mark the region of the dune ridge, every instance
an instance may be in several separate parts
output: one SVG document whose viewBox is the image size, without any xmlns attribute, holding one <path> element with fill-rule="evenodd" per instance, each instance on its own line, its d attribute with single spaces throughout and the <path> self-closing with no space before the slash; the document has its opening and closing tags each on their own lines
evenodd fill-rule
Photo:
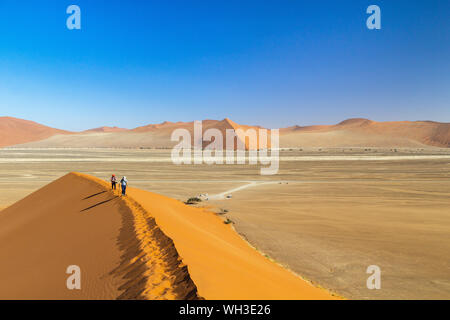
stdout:
<svg viewBox="0 0 450 320">
<path fill-rule="evenodd" d="M 119 243 L 122 253 L 120 265 L 112 271 L 113 275 L 127 280 L 118 289 L 123 292 L 116 299 L 138 299 L 153 300 L 157 299 L 184 300 L 199 299 L 196 286 L 191 279 L 186 265 L 183 265 L 172 240 L 165 235 L 156 223 L 154 218 L 136 202 L 130 198 L 118 198 L 120 212 L 122 216 L 122 226 L 119 238 Z M 117 194 L 110 189 L 109 184 L 95 177 L 73 172 L 71 174 L 102 186 L 112 196 Z"/>
</svg>

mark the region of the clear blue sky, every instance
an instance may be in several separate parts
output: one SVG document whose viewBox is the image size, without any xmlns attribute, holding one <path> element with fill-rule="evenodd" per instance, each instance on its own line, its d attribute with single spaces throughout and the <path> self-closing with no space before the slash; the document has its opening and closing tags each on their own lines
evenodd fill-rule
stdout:
<svg viewBox="0 0 450 320">
<path fill-rule="evenodd" d="M 208 1 L 30 0 L 0 0 L 0 114 L 28 119 L 63 129 L 80 130 L 105 125 L 131 127 L 165 121 L 189 121 L 199 119 L 221 119 L 228 117 L 239 123 L 256 124 L 274 128 L 295 125 L 335 123 L 350 117 L 364 117 L 379 121 L 394 120 L 432 120 L 450 122 L 450 1 L 357 1 L 353 0 L 339 1 L 248 1 L 244 0 Z M 79 5 L 82 12 L 82 30 L 66 29 L 66 8 L 71 4 Z M 381 7 L 382 30 L 367 30 L 366 25 L 366 9 L 372 3 Z"/>
</svg>

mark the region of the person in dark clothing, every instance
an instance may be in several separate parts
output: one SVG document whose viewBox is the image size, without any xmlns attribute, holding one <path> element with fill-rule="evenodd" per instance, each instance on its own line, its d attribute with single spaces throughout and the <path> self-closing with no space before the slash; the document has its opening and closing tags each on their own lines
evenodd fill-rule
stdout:
<svg viewBox="0 0 450 320">
<path fill-rule="evenodd" d="M 126 177 L 124 176 L 121 180 L 120 182 L 122 190 L 122 195 L 126 195 L 126 190 L 128 182 Z"/>
<path fill-rule="evenodd" d="M 111 180 L 112 190 L 116 190 L 116 186 L 117 180 L 115 174 L 113 174 L 111 178 Z"/>
</svg>

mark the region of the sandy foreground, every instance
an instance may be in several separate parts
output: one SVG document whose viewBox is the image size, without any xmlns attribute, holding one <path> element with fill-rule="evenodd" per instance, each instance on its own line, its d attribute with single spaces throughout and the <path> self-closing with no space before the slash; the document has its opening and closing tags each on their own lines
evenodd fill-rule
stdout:
<svg viewBox="0 0 450 320">
<path fill-rule="evenodd" d="M 77 173 L 71 173 L 55 181 L 1 212 L 0 221 L 0 299 L 215 299 L 331 299 L 336 298 L 323 289 L 314 286 L 265 257 L 249 245 L 228 225 L 219 217 L 205 209 L 188 207 L 180 201 L 135 188 L 130 188 L 128 197 L 123 198 L 105 182 L 95 177 Z M 66 286 L 66 268 L 71 265 L 80 266 L 82 274 L 82 290 L 68 290 Z"/>
<path fill-rule="evenodd" d="M 164 159 L 170 158 L 170 150 L 92 149 L 30 149 L 0 150 L 0 208 L 5 208 L 70 171 L 82 172 L 107 180 L 111 173 L 127 176 L 131 186 L 150 191 L 183 201 L 201 193 L 208 193 L 211 200 L 203 202 L 198 206 L 221 214 L 222 219 L 231 219 L 238 233 L 264 254 L 305 278 L 346 298 L 367 299 L 450 299 L 450 261 L 444 258 L 450 256 L 450 151 L 446 149 L 425 150 L 421 149 L 386 149 L 364 148 L 336 149 L 317 148 L 313 150 L 285 150 L 281 154 L 280 169 L 278 175 L 261 177 L 257 166 L 241 165 L 219 166 L 198 165 L 194 166 L 177 166 Z M 368 290 L 366 286 L 367 275 L 366 270 L 369 265 L 378 265 L 382 272 L 382 290 Z M 223 198 L 228 193 L 233 195 L 232 199 Z M 385 160 L 369 160 L 381 156 Z M 102 194 L 98 199 L 107 200 Z M 60 277 L 67 279 L 64 272 Z"/>
</svg>

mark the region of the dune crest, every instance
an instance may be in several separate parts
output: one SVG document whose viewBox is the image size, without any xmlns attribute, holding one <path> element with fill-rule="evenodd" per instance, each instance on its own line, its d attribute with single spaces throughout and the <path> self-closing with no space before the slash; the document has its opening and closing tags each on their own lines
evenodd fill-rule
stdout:
<svg viewBox="0 0 450 320">
<path fill-rule="evenodd" d="M 116 275 L 120 276 L 128 280 L 119 289 L 123 291 L 117 299 L 133 299 L 140 298 L 150 300 L 160 299 L 179 300 L 188 300 L 201 298 L 197 295 L 197 289 L 190 276 L 187 267 L 182 262 L 172 240 L 165 235 L 156 223 L 154 218 L 137 203 L 129 198 L 123 198 L 122 202 L 124 215 L 122 217 L 122 228 L 133 228 L 129 231 L 123 230 L 120 237 L 121 249 L 123 253 L 120 265 L 112 272 Z M 130 234 L 134 235 L 130 241 Z"/>
</svg>

